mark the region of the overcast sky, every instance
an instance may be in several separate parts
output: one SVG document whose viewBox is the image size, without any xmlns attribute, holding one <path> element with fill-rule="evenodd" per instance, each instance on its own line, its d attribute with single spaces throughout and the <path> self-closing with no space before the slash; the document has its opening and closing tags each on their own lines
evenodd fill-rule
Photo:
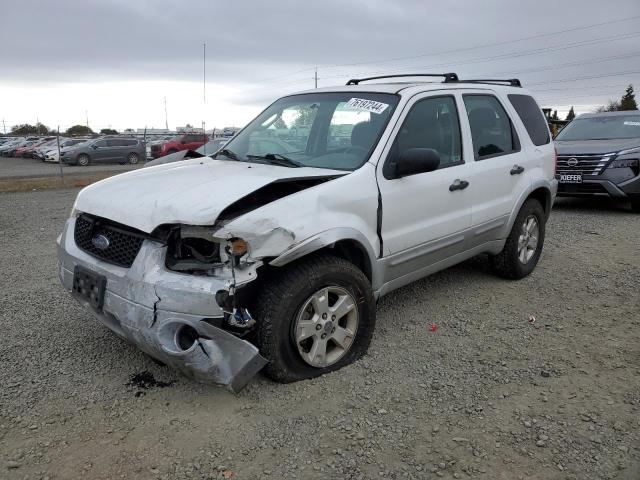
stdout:
<svg viewBox="0 0 640 480">
<path fill-rule="evenodd" d="M 167 100 L 169 128 L 184 125 L 242 126 L 279 95 L 314 87 L 314 67 L 318 65 L 319 86 L 338 85 L 357 75 L 406 72 L 454 71 L 467 78 L 481 76 L 520 77 L 544 106 L 556 106 L 562 115 L 573 104 L 578 112 L 588 111 L 612 98 L 618 99 L 630 82 L 640 91 L 640 0 L 564 0 L 560 1 L 466 0 L 441 2 L 414 0 L 233 1 L 193 0 L 186 2 L 156 0 L 0 1 L 0 119 L 4 118 L 7 130 L 14 124 L 42 122 L 51 127 L 84 124 L 87 111 L 91 128 L 165 127 L 164 96 Z M 206 102 L 203 102 L 203 42 L 206 46 Z"/>
</svg>

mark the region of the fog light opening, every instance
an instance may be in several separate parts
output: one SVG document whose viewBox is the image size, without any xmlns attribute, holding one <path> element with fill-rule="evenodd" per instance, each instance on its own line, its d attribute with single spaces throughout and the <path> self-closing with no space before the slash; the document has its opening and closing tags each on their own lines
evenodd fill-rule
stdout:
<svg viewBox="0 0 640 480">
<path fill-rule="evenodd" d="M 175 336 L 176 345 L 180 351 L 186 351 L 192 348 L 195 343 L 199 337 L 198 333 L 192 326 L 185 324 L 177 329 Z"/>
</svg>

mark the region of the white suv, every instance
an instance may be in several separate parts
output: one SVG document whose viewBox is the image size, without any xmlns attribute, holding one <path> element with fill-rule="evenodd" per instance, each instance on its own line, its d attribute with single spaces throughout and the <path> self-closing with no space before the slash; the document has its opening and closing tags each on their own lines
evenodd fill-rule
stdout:
<svg viewBox="0 0 640 480">
<path fill-rule="evenodd" d="M 532 96 L 515 80 L 459 80 L 455 74 L 445 74 L 443 82 L 368 83 L 386 77 L 352 80 L 346 86 L 319 89 L 283 97 L 271 105 L 212 157 L 200 157 L 126 173 L 91 185 L 80 192 L 59 241 L 59 274 L 63 285 L 113 331 L 157 359 L 198 380 L 224 384 L 237 391 L 262 367 L 272 379 L 287 382 L 313 377 L 343 367 L 365 354 L 374 330 L 376 300 L 392 290 L 479 254 L 489 254 L 496 273 L 516 280 L 529 274 L 539 262 L 546 226 L 557 189 L 554 148 L 544 116 Z"/>
</svg>

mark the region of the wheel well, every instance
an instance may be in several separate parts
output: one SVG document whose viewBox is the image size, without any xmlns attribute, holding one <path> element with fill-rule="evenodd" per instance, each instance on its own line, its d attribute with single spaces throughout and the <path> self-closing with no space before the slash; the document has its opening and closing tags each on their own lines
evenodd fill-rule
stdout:
<svg viewBox="0 0 640 480">
<path fill-rule="evenodd" d="M 324 249 L 348 261 L 358 267 L 367 277 L 372 282 L 372 274 L 371 263 L 367 253 L 363 246 L 358 242 L 354 240 L 341 240 Z"/>
<path fill-rule="evenodd" d="M 533 191 L 529 196 L 529 198 L 533 198 L 538 200 L 541 204 L 546 217 L 548 218 L 550 214 L 551 208 L 551 193 L 547 188 L 541 187 Z"/>
</svg>

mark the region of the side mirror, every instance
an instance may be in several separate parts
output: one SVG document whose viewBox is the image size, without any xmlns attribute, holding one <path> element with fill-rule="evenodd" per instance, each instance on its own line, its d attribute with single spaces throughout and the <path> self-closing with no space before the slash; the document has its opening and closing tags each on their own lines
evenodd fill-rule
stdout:
<svg viewBox="0 0 640 480">
<path fill-rule="evenodd" d="M 436 150 L 427 148 L 412 148 L 403 151 L 397 159 L 390 164 L 391 169 L 390 173 L 392 178 L 401 178 L 407 176 L 434 171 L 440 166 L 440 155 Z"/>
<path fill-rule="evenodd" d="M 95 150 L 96 149 L 99 147 L 95 144 L 94 144 L 90 146 L 92 147 L 91 148 Z"/>
</svg>

